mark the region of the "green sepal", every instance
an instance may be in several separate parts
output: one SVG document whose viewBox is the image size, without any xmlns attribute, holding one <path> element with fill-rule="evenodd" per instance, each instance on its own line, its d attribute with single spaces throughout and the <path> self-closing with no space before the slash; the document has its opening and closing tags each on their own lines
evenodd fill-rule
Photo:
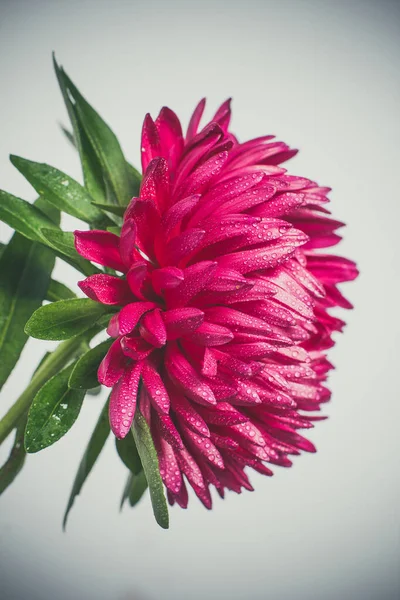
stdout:
<svg viewBox="0 0 400 600">
<path fill-rule="evenodd" d="M 74 503 L 75 498 L 79 494 L 97 459 L 105 444 L 110 432 L 110 428 L 108 414 L 108 399 L 101 412 L 80 463 L 72 488 L 63 520 L 63 529 L 65 529 L 69 513 Z"/>
<path fill-rule="evenodd" d="M 73 390 L 68 387 L 68 380 L 74 366 L 73 364 L 61 371 L 46 382 L 36 395 L 29 410 L 25 434 L 25 450 L 29 453 L 35 453 L 53 444 L 66 434 L 75 422 L 80 412 L 85 392 L 78 390 Z"/>
<path fill-rule="evenodd" d="M 62 300 L 45 305 L 36 310 L 25 325 L 25 332 L 32 337 L 39 339 L 52 340 L 65 340 L 87 331 L 105 314 L 106 310 L 105 306 L 92 300 L 84 298 L 74 298 L 72 299 Z"/>
<path fill-rule="evenodd" d="M 97 373 L 100 364 L 110 347 L 113 341 L 112 338 L 101 343 L 88 351 L 79 358 L 71 374 L 69 381 L 69 387 L 73 389 L 85 389 L 85 390 L 97 388 L 99 384 Z"/>
<path fill-rule="evenodd" d="M 162 480 L 160 475 L 158 458 L 149 427 L 145 419 L 137 407 L 132 430 L 134 438 L 149 488 L 154 515 L 157 522 L 162 528 L 167 529 L 169 525 L 168 507 L 166 502 Z"/>
</svg>

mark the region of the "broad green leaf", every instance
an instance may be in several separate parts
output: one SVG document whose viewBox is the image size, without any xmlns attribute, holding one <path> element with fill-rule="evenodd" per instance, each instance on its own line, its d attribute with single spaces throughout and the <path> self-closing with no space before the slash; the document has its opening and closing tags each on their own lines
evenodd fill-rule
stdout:
<svg viewBox="0 0 400 600">
<path fill-rule="evenodd" d="M 68 386 L 68 380 L 74 366 L 72 364 L 47 381 L 36 395 L 29 410 L 25 434 L 25 450 L 29 453 L 35 453 L 53 444 L 66 434 L 75 422 L 79 414 L 85 394 L 85 391 L 71 390 Z"/>
<path fill-rule="evenodd" d="M 51 251 L 38 243 L 32 242 L 16 232 L 0 257 L 0 389 L 1 389 L 17 362 L 28 338 L 24 330 L 24 325 L 34 311 L 40 307 L 48 289 L 50 280 L 50 275 L 54 266 L 55 258 Z"/>
<path fill-rule="evenodd" d="M 63 69 L 58 69 L 58 73 L 63 85 L 66 90 L 73 107 L 75 115 L 75 120 L 79 122 L 79 127 L 83 129 L 101 166 L 104 179 L 109 185 L 119 205 L 126 206 L 131 199 L 132 173 L 128 170 L 126 161 L 117 138 L 110 128 L 80 93 Z"/>
<path fill-rule="evenodd" d="M 138 408 L 137 408 L 132 429 L 134 438 L 149 488 L 154 515 L 158 524 L 163 528 L 167 529 L 169 525 L 168 509 L 164 493 L 163 485 L 159 470 L 159 464 L 157 455 L 152 438 L 150 430 L 145 419 Z"/>
<path fill-rule="evenodd" d="M 92 204 L 92 198 L 84 187 L 83 187 L 76 181 L 61 171 L 44 163 L 39 163 L 24 159 L 17 156 L 11 155 L 10 159 L 12 163 L 24 176 L 39 194 L 58 209 L 87 223 L 95 228 L 104 228 L 110 223 L 110 219 L 100 210 Z"/>
<path fill-rule="evenodd" d="M 106 340 L 82 355 L 77 362 L 71 374 L 69 382 L 69 387 L 76 389 L 88 389 L 97 388 L 99 385 L 97 374 L 98 369 L 101 362 L 110 347 L 113 340 Z"/>
<path fill-rule="evenodd" d="M 143 469 L 142 465 L 136 446 L 135 441 L 133 437 L 132 432 L 129 432 L 125 438 L 121 439 L 116 438 L 115 442 L 118 454 L 122 461 L 125 465 L 132 473 L 136 474 L 140 473 Z"/>
<path fill-rule="evenodd" d="M 55 71 L 69 116 L 73 129 L 73 138 L 79 152 L 85 185 L 92 197 L 99 202 L 106 201 L 107 197 L 106 188 L 102 168 L 94 149 L 82 125 L 75 105 L 72 101 L 70 95 L 65 79 L 65 75 L 63 69 L 59 67 L 53 53 L 53 62 Z"/>
<path fill-rule="evenodd" d="M 58 280 L 51 279 L 47 292 L 46 296 L 46 300 L 53 302 L 60 300 L 75 298 L 76 294 L 66 286 L 62 283 L 57 281 Z"/>
<path fill-rule="evenodd" d="M 9 456 L 6 462 L 0 469 L 0 495 L 4 492 L 7 487 L 12 483 L 24 465 L 26 454 L 24 446 L 24 431 L 26 420 L 24 419 L 19 425 L 16 430 L 14 443 Z"/>
<path fill-rule="evenodd" d="M 39 208 L 27 202 L 4 191 L 0 190 L 0 219 L 16 231 L 32 241 L 47 244 L 46 240 L 41 233 L 41 229 L 46 228 L 61 231 L 50 218 L 45 215 Z"/>
<path fill-rule="evenodd" d="M 60 226 L 61 216 L 60 210 L 59 210 L 53 205 L 45 199 L 39 196 L 34 203 L 35 206 L 44 213 L 47 217 L 51 219 L 58 228 Z"/>
<path fill-rule="evenodd" d="M 98 269 L 87 260 L 81 257 L 76 250 L 74 243 L 74 234 L 71 232 L 67 232 L 60 230 L 42 228 L 41 233 L 47 245 L 57 251 L 57 254 L 61 256 L 67 262 L 79 270 L 79 271 L 88 276 L 100 272 L 100 270 Z"/>
<path fill-rule="evenodd" d="M 68 502 L 63 521 L 63 528 L 65 529 L 69 513 L 74 503 L 75 498 L 80 492 L 96 461 L 105 444 L 110 432 L 110 428 L 108 414 L 108 400 L 103 408 L 82 458 L 76 475 Z"/>
<path fill-rule="evenodd" d="M 29 335 L 38 339 L 53 340 L 65 340 L 84 332 L 93 326 L 106 311 L 105 306 L 92 300 L 84 298 L 74 298 L 72 299 L 62 300 L 40 307 L 35 311 L 26 324 L 25 328 L 25 332 Z"/>
<path fill-rule="evenodd" d="M 128 498 L 131 507 L 135 506 L 139 501 L 143 495 L 148 486 L 146 478 L 143 470 L 139 474 L 135 475 L 131 473 L 128 476 L 126 483 L 124 487 L 123 494 L 121 499 L 120 508 L 122 510 L 124 503 Z"/>
</svg>

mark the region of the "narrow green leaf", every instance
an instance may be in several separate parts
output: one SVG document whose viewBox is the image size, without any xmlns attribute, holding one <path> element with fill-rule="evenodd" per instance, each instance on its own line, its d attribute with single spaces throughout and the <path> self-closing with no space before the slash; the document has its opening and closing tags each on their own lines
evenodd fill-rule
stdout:
<svg viewBox="0 0 400 600">
<path fill-rule="evenodd" d="M 0 219 L 16 231 L 34 242 L 38 241 L 47 244 L 47 243 L 40 230 L 44 228 L 52 229 L 60 231 L 53 221 L 35 206 L 27 202 L 4 191 L 0 190 Z"/>
<path fill-rule="evenodd" d="M 68 388 L 68 380 L 74 366 L 72 364 L 47 381 L 36 395 L 29 410 L 25 434 L 25 450 L 29 453 L 35 453 L 53 444 L 66 434 L 75 422 L 80 412 L 85 392 Z"/>
<path fill-rule="evenodd" d="M 152 438 L 150 430 L 145 419 L 138 408 L 137 408 L 132 429 L 133 434 L 136 445 L 143 467 L 147 482 L 149 486 L 150 494 L 154 515 L 158 524 L 163 528 L 167 529 L 169 525 L 168 509 L 164 493 L 163 485 L 159 470 L 159 464 L 157 455 Z"/>
<path fill-rule="evenodd" d="M 110 186 L 111 190 L 119 204 L 125 206 L 129 203 L 131 197 L 130 193 L 132 185 L 132 173 L 128 171 L 127 165 L 119 143 L 115 135 L 110 128 L 80 93 L 63 69 L 58 69 L 58 73 L 69 98 L 73 107 L 75 115 L 75 120 L 79 122 L 79 127 L 83 129 L 94 151 L 102 170 L 104 178 Z"/>
<path fill-rule="evenodd" d="M 74 140 L 80 155 L 81 162 L 85 185 L 92 197 L 99 202 L 106 201 L 107 195 L 102 168 L 93 147 L 80 121 L 76 108 L 71 99 L 66 83 L 63 69 L 59 67 L 53 53 L 53 62 L 55 71 L 73 129 Z"/>
<path fill-rule="evenodd" d="M 134 474 L 137 474 L 144 469 L 143 468 L 136 446 L 135 441 L 133 437 L 132 432 L 129 432 L 125 438 L 121 439 L 116 438 L 115 441 L 118 454 L 122 461 L 129 470 Z"/>
<path fill-rule="evenodd" d="M 129 174 L 130 182 L 130 193 L 131 197 L 138 197 L 139 195 L 142 178 L 141 174 L 136 168 L 129 163 L 127 163 L 127 169 Z"/>
<path fill-rule="evenodd" d="M 102 410 L 93 432 L 87 446 L 82 458 L 73 484 L 71 493 L 68 502 L 63 521 L 63 528 L 65 529 L 69 513 L 74 503 L 75 498 L 80 492 L 96 461 L 105 444 L 110 432 L 110 428 L 108 414 L 108 399 Z"/>
<path fill-rule="evenodd" d="M 120 510 L 122 510 L 124 503 L 128 498 L 131 507 L 135 506 L 139 501 L 143 495 L 148 486 L 146 478 L 143 470 L 140 473 L 136 475 L 129 473 L 123 492 L 120 504 Z"/>
<path fill-rule="evenodd" d="M 15 233 L 0 258 L 0 388 L 1 389 L 17 362 L 28 338 L 24 330 L 24 325 L 34 311 L 40 307 L 48 289 L 51 272 L 54 266 L 55 258 L 52 252 L 40 244 L 32 242 L 19 234 Z"/>
<path fill-rule="evenodd" d="M 131 486 L 129 493 L 129 502 L 131 507 L 134 507 L 139 501 L 142 497 L 148 486 L 148 485 L 144 471 L 142 471 L 138 474 L 132 476 Z"/>
<path fill-rule="evenodd" d="M 107 227 L 107 231 L 108 231 L 115 234 L 116 235 L 120 236 L 121 232 L 121 227 L 114 226 L 112 227 Z"/>
<path fill-rule="evenodd" d="M 101 393 L 102 389 L 102 387 L 100 386 L 95 387 L 97 388 L 88 389 L 87 391 L 87 395 L 93 396 L 97 396 Z"/>
<path fill-rule="evenodd" d="M 24 431 L 26 420 L 23 420 L 16 429 L 15 440 L 8 459 L 0 469 L 0 496 L 14 480 L 23 467 L 26 456 L 24 445 Z"/>
<path fill-rule="evenodd" d="M 62 283 L 57 281 L 58 280 L 51 279 L 47 292 L 46 296 L 46 300 L 53 302 L 60 300 L 75 298 L 76 294 L 66 286 Z"/>
<path fill-rule="evenodd" d="M 57 251 L 58 256 L 59 255 L 70 264 L 87 276 L 100 272 L 100 270 L 98 269 L 87 260 L 81 257 L 76 250 L 74 243 L 74 234 L 71 232 L 67 232 L 60 230 L 42 228 L 41 233 L 47 245 Z"/>
<path fill-rule="evenodd" d="M 60 127 L 63 133 L 72 146 L 76 149 L 77 149 L 77 147 L 74 135 L 71 131 L 67 129 L 62 125 L 60 125 Z"/>
<path fill-rule="evenodd" d="M 101 362 L 110 347 L 113 340 L 106 340 L 82 355 L 77 362 L 69 380 L 69 387 L 75 389 L 90 389 L 97 388 L 99 385 L 97 374 L 98 369 Z"/>
<path fill-rule="evenodd" d="M 93 205 L 104 211 L 107 211 L 121 217 L 125 214 L 126 206 L 122 206 L 114 204 L 108 203 L 104 203 L 92 202 Z"/>
<path fill-rule="evenodd" d="M 24 159 L 17 156 L 11 155 L 10 159 L 12 163 L 24 176 L 39 194 L 58 209 L 91 225 L 96 228 L 104 228 L 111 222 L 104 213 L 92 204 L 92 198 L 84 187 L 83 187 L 76 181 L 61 171 L 44 163 L 39 163 Z"/>
<path fill-rule="evenodd" d="M 29 335 L 38 339 L 55 340 L 65 340 L 82 333 L 92 327 L 106 311 L 105 306 L 92 300 L 84 298 L 74 298 L 72 299 L 62 300 L 40 307 L 35 311 L 26 324 L 25 328 L 25 332 Z"/>
</svg>

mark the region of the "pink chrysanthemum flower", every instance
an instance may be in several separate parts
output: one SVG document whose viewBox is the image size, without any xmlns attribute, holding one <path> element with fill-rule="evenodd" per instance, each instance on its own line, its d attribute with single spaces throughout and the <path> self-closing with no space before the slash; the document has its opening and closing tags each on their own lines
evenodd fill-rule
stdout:
<svg viewBox="0 0 400 600">
<path fill-rule="evenodd" d="M 112 317 L 107 333 L 115 339 L 98 372 L 99 382 L 113 388 L 110 401 L 110 424 L 117 438 L 123 438 L 129 431 L 137 404 L 150 426 L 170 503 L 187 507 L 188 497 L 183 474 L 207 509 L 211 507 L 210 485 L 214 485 L 222 497 L 226 488 L 239 493 L 242 488 L 253 489 L 244 470 L 248 466 L 266 475 L 273 475 L 268 465 L 291 466 L 290 455 L 315 451 L 313 444 L 297 433 L 297 429 L 310 428 L 319 417 L 308 415 L 331 397 L 325 383 L 331 365 L 324 352 L 333 345 L 332 332 L 342 330 L 344 322 L 328 313 L 330 307 L 352 308 L 336 286 L 358 276 L 354 262 L 322 251 L 341 240 L 335 231 L 344 224 L 329 217 L 326 207 L 328 189 L 306 179 L 289 175 L 280 165 L 297 153 L 271 135 L 240 143 L 229 131 L 230 101 L 224 103 L 207 126 L 197 132 L 206 101 L 202 100 L 194 112 L 185 137 L 176 114 L 164 107 L 155 121 L 147 114 L 142 132 L 142 165 L 144 175 L 139 198 L 133 198 L 125 213 L 120 237 L 105 231 L 76 232 L 76 248 L 83 257 L 122 273 L 123 277 L 106 274 L 91 275 L 79 285 L 89 298 L 122 308 Z"/>
</svg>

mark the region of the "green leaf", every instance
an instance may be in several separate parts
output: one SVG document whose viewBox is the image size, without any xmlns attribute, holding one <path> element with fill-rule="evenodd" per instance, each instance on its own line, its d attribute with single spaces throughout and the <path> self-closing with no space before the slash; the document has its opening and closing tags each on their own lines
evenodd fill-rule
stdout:
<svg viewBox="0 0 400 600">
<path fill-rule="evenodd" d="M 79 494 L 97 459 L 106 442 L 110 432 L 110 428 L 108 414 L 108 400 L 103 408 L 82 458 L 76 475 L 68 502 L 63 521 L 63 528 L 65 529 L 69 513 L 74 503 L 75 498 Z"/>
<path fill-rule="evenodd" d="M 163 528 L 167 529 L 169 525 L 168 509 L 164 493 L 163 485 L 159 470 L 159 464 L 157 455 L 152 438 L 150 430 L 145 419 L 138 408 L 137 408 L 132 429 L 133 434 L 136 445 L 143 467 L 147 482 L 149 486 L 150 494 L 154 515 L 158 524 Z"/>
<path fill-rule="evenodd" d="M 15 439 L 9 457 L 5 463 L 0 469 L 0 495 L 5 491 L 8 486 L 12 483 L 24 465 L 26 454 L 24 446 L 24 430 L 26 421 L 24 418 L 16 429 Z"/>
<path fill-rule="evenodd" d="M 124 215 L 126 208 L 125 206 L 121 206 L 114 204 L 108 203 L 104 203 L 92 202 L 92 204 L 96 207 L 97 207 L 103 211 L 107 211 L 121 217 Z"/>
<path fill-rule="evenodd" d="M 67 232 L 60 230 L 42 228 L 41 232 L 46 244 L 53 249 L 67 262 L 79 270 L 79 271 L 88 276 L 97 273 L 102 272 L 98 269 L 87 260 L 81 257 L 76 250 L 74 243 L 74 234 L 71 232 Z"/>
<path fill-rule="evenodd" d="M 130 179 L 130 191 L 131 197 L 138 197 L 139 195 L 142 178 L 142 176 L 138 170 L 133 166 L 129 163 L 127 163 L 127 167 Z"/>
<path fill-rule="evenodd" d="M 71 105 L 79 131 L 83 130 L 100 164 L 105 182 L 109 186 L 119 205 L 126 206 L 131 198 L 132 172 L 128 170 L 126 161 L 117 138 L 110 128 L 79 92 L 64 70 L 55 65 L 57 74 Z"/>
<path fill-rule="evenodd" d="M 123 492 L 120 505 L 120 509 L 122 510 L 124 503 L 128 498 L 131 507 L 135 506 L 139 501 L 143 495 L 148 486 L 146 478 L 143 470 L 139 474 L 135 475 L 131 473 L 128 476 Z"/>
<path fill-rule="evenodd" d="M 68 388 L 68 380 L 74 366 L 72 364 L 47 381 L 36 395 L 29 410 L 25 434 L 25 450 L 29 453 L 35 453 L 53 444 L 66 434 L 75 422 L 80 412 L 85 392 Z"/>
<path fill-rule="evenodd" d="M 0 389 L 1 389 L 17 362 L 28 338 L 23 328 L 26 322 L 35 310 L 40 307 L 48 289 L 51 272 L 54 266 L 55 258 L 50 250 L 37 243 L 33 243 L 16 232 L 5 249 L 0 259 Z"/>
<path fill-rule="evenodd" d="M 136 446 L 135 441 L 133 437 L 132 432 L 129 432 L 125 438 L 121 439 L 116 438 L 115 441 L 118 454 L 122 461 L 129 470 L 134 474 L 140 473 L 143 469 L 142 465 Z"/>
<path fill-rule="evenodd" d="M 105 306 L 92 300 L 84 298 L 74 298 L 72 299 L 62 300 L 40 307 L 35 311 L 26 324 L 25 328 L 25 332 L 29 335 L 38 339 L 53 340 L 65 340 L 82 333 L 92 327 L 106 311 Z"/>
<path fill-rule="evenodd" d="M 46 296 L 46 300 L 53 302 L 60 300 L 70 299 L 71 298 L 75 298 L 76 294 L 66 286 L 62 283 L 57 281 L 58 280 L 51 279 L 47 292 Z"/>
<path fill-rule="evenodd" d="M 53 53 L 53 62 L 55 71 L 69 116 L 73 129 L 73 134 L 74 140 L 80 155 L 81 162 L 85 185 L 92 197 L 100 202 L 106 201 L 107 197 L 102 168 L 92 145 L 82 125 L 75 105 L 71 100 L 70 94 L 65 79 L 65 75 L 63 69 L 59 67 Z"/>
<path fill-rule="evenodd" d="M 115 234 L 116 235 L 120 236 L 121 232 L 121 227 L 113 226 L 115 227 L 107 227 L 107 231 L 108 231 Z"/>
<path fill-rule="evenodd" d="M 142 471 L 138 474 L 132 476 L 132 479 L 129 494 L 129 502 L 131 507 L 135 506 L 139 501 L 148 487 L 148 485 L 144 471 Z"/>
<path fill-rule="evenodd" d="M 41 233 L 41 229 L 46 228 L 61 231 L 50 218 L 45 215 L 39 208 L 27 202 L 4 191 L 0 190 L 0 219 L 16 231 L 32 241 L 47 244 L 47 241 Z"/>
<path fill-rule="evenodd" d="M 39 194 L 58 209 L 87 223 L 95 228 L 104 228 L 110 223 L 110 219 L 100 210 L 92 204 L 92 198 L 84 187 L 63 172 L 46 164 L 30 161 L 17 156 L 11 155 L 10 159 L 12 163 L 24 176 Z"/>
<path fill-rule="evenodd" d="M 90 389 L 97 388 L 99 385 L 97 374 L 98 369 L 101 362 L 110 347 L 113 340 L 106 340 L 84 354 L 77 362 L 69 380 L 69 387 L 76 389 Z"/>
<path fill-rule="evenodd" d="M 54 224 L 58 227 L 60 226 L 61 216 L 60 211 L 49 202 L 45 198 L 39 197 L 33 204 L 55 223 Z"/>
<path fill-rule="evenodd" d="M 76 149 L 77 147 L 74 135 L 73 134 L 70 130 L 66 129 L 63 125 L 60 125 L 60 127 L 63 133 L 72 146 Z"/>
</svg>

